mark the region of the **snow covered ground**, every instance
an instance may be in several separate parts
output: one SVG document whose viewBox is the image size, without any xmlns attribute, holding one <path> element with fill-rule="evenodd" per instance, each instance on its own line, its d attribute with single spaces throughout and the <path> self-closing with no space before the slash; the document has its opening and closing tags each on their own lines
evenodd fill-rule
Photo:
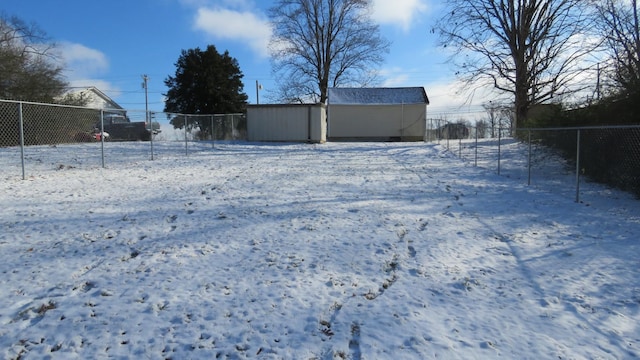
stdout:
<svg viewBox="0 0 640 360">
<path fill-rule="evenodd" d="M 407 143 L 253 144 L 229 143 L 193 148 L 188 156 L 159 146 L 156 161 L 147 160 L 138 143 L 109 144 L 109 151 L 128 155 L 101 168 L 93 143 L 28 149 L 28 180 L 22 180 L 14 149 L 0 149 L 0 227 L 0 357 L 10 359 L 64 358 L 69 359 L 133 358 L 164 359 L 214 358 L 227 359 L 461 359 L 484 358 L 533 359 L 623 359 L 640 357 L 640 203 L 631 196 L 598 185 L 583 183 L 583 203 L 574 203 L 570 184 L 565 193 L 539 175 L 529 188 L 523 166 L 509 167 L 522 160 L 523 148 L 513 141 L 504 146 L 503 176 L 456 157 L 441 144 Z"/>
</svg>

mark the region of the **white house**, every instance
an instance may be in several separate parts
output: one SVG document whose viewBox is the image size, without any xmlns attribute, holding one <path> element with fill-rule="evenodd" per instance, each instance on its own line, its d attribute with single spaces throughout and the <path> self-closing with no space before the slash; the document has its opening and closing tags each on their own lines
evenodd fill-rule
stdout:
<svg viewBox="0 0 640 360">
<path fill-rule="evenodd" d="M 78 94 L 82 97 L 88 99 L 86 107 L 98 109 L 109 109 L 124 110 L 121 106 L 108 96 L 104 93 L 95 87 L 87 87 L 89 88 L 74 91 L 75 94 Z"/>
<path fill-rule="evenodd" d="M 421 141 L 425 140 L 428 97 L 423 87 L 399 87 L 397 88 L 331 88 L 328 92 L 327 122 L 328 122 L 327 137 L 329 141 L 351 140 L 404 141 Z"/>
</svg>

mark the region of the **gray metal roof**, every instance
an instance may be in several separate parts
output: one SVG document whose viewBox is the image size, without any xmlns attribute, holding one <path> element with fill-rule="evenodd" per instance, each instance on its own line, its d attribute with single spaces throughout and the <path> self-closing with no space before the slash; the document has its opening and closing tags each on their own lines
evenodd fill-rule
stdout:
<svg viewBox="0 0 640 360">
<path fill-rule="evenodd" d="M 396 88 L 330 88 L 328 91 L 328 104 L 348 105 L 365 104 L 371 105 L 378 104 L 429 104 L 429 100 L 423 87 L 400 87 Z"/>
</svg>

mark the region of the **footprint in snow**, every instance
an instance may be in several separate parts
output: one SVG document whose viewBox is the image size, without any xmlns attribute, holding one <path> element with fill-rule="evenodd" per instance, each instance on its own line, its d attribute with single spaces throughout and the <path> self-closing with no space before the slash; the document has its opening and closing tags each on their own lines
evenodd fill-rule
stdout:
<svg viewBox="0 0 640 360">
<path fill-rule="evenodd" d="M 409 255 L 413 258 L 416 256 L 416 251 L 414 247 L 412 246 L 408 246 Z"/>
</svg>

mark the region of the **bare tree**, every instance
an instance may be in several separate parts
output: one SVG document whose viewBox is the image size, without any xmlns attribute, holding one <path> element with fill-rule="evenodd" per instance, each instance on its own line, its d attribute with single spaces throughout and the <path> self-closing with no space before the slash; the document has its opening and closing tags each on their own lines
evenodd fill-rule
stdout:
<svg viewBox="0 0 640 360">
<path fill-rule="evenodd" d="M 529 108 L 533 105 L 544 103 L 582 89 L 577 83 L 579 75 L 585 70 L 581 61 L 593 49 L 585 32 L 589 20 L 582 0 L 447 0 L 448 11 L 433 31 L 440 33 L 442 45 L 452 49 L 452 59 L 459 67 L 458 75 L 469 83 L 491 84 L 498 90 L 513 96 L 516 122 L 520 123 L 526 120 Z"/>
<path fill-rule="evenodd" d="M 476 132 L 476 136 L 479 138 L 486 138 L 488 133 L 488 130 L 490 127 L 489 123 L 485 120 L 480 120 L 476 121 L 475 126 Z"/>
<path fill-rule="evenodd" d="M 638 0 L 600 0 L 594 2 L 598 15 L 598 27 L 604 35 L 607 50 L 610 54 L 611 73 L 610 77 L 613 81 L 613 86 L 615 90 L 626 95 L 640 93 L 640 24 L 638 12 Z"/>
<path fill-rule="evenodd" d="M 376 78 L 372 68 L 382 63 L 384 54 L 388 52 L 389 43 L 381 37 L 378 26 L 370 18 L 371 0 L 279 0 L 269 11 L 274 31 L 271 47 L 274 72 L 279 75 L 280 97 L 289 102 L 326 101 L 329 87 L 366 85 Z"/>
<path fill-rule="evenodd" d="M 499 117 L 500 105 L 494 104 L 491 100 L 489 103 L 482 105 L 487 112 L 488 116 L 488 123 L 490 130 L 490 134 L 491 138 L 496 137 L 496 131 L 497 125 L 499 121 Z"/>
<path fill-rule="evenodd" d="M 0 14 L 0 75 L 0 98 L 7 99 L 52 102 L 64 94 L 68 85 L 62 74 L 63 70 L 55 56 L 55 44 L 49 41 L 45 33 L 33 24 L 28 24 L 16 17 L 11 17 Z"/>
<path fill-rule="evenodd" d="M 499 102 L 490 101 L 482 105 L 486 112 L 487 111 L 488 118 L 486 122 L 490 132 L 491 138 L 496 137 L 499 131 L 506 131 L 513 134 L 515 124 L 514 123 L 514 116 L 513 107 Z"/>
</svg>

